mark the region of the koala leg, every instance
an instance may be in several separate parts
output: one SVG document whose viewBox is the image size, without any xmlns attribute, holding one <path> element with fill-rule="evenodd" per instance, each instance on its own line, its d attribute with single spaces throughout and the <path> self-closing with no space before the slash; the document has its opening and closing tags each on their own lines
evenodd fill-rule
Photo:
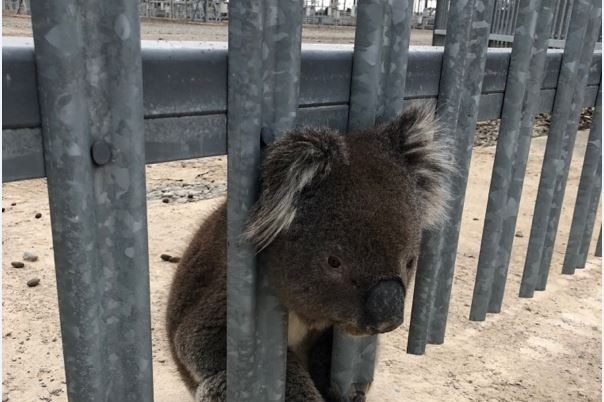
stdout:
<svg viewBox="0 0 604 402">
<path fill-rule="evenodd" d="M 195 402 L 226 402 L 226 328 L 224 320 L 219 315 L 212 319 L 204 320 L 208 315 L 208 304 L 202 304 L 188 313 L 176 330 L 174 336 L 174 352 L 180 366 L 184 368 L 183 376 L 191 378 L 185 380 L 195 397 Z"/>
<path fill-rule="evenodd" d="M 226 371 L 222 371 L 203 380 L 198 386 L 195 393 L 195 402 L 221 402 L 226 401 Z"/>
<path fill-rule="evenodd" d="M 289 351 L 287 358 L 286 381 L 286 393 L 285 402 L 325 402 L 320 392 L 317 389 L 309 373 L 302 363 L 293 352 Z"/>
<path fill-rule="evenodd" d="M 333 330 L 330 328 L 323 333 L 315 343 L 310 351 L 309 368 L 310 374 L 317 388 L 325 398 L 327 401 L 331 401 L 330 395 L 332 394 L 330 387 L 331 354 L 332 352 Z"/>
<path fill-rule="evenodd" d="M 226 328 L 224 320 L 211 321 L 203 319 L 208 316 L 206 309 L 209 304 L 205 304 L 193 309 L 182 321 L 175 332 L 174 339 L 174 353 L 179 364 L 183 369 L 186 383 L 190 385 L 190 390 L 194 393 L 195 402 L 226 402 Z M 309 372 L 293 352 L 288 352 L 286 374 L 286 402 L 321 402 L 325 401 L 315 386 Z"/>
</svg>

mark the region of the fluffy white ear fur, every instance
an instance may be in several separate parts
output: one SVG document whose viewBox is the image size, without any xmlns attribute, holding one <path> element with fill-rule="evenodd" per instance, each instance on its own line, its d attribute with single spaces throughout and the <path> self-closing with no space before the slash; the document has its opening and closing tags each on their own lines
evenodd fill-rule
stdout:
<svg viewBox="0 0 604 402">
<path fill-rule="evenodd" d="M 314 183 L 318 182 L 329 173 L 335 160 L 346 156 L 346 148 L 342 136 L 334 131 L 321 129 L 317 130 L 307 129 L 299 131 L 293 131 L 278 140 L 268 148 L 262 169 L 262 184 L 263 188 L 259 199 L 248 223 L 244 237 L 254 243 L 259 252 L 272 242 L 279 233 L 289 227 L 294 219 L 299 197 L 304 189 Z"/>
<path fill-rule="evenodd" d="M 430 228 L 439 224 L 445 219 L 448 205 L 451 196 L 449 183 L 455 172 L 451 158 L 452 153 L 439 138 L 441 129 L 434 115 L 434 110 L 432 105 L 428 103 L 409 108 L 391 123 L 384 127 L 383 131 L 390 139 L 391 143 L 395 148 L 395 152 L 401 154 L 405 165 L 415 177 L 422 213 L 423 224 L 424 228 Z"/>
</svg>

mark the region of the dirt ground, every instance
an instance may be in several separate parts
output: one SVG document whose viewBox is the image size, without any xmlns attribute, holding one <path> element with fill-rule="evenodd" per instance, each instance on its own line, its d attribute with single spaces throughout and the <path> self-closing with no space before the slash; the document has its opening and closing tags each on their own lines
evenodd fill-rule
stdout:
<svg viewBox="0 0 604 402">
<path fill-rule="evenodd" d="M 468 317 L 495 147 L 476 147 L 473 157 L 445 343 L 439 346 L 429 346 L 424 357 L 405 354 L 409 312 L 403 327 L 381 337 L 380 358 L 370 401 L 601 401 L 601 259 L 593 257 L 593 242 L 586 268 L 569 277 L 559 274 L 565 248 L 587 135 L 586 130 L 579 133 L 547 291 L 537 292 L 534 299 L 518 299 L 517 296 L 546 137 L 534 138 L 520 213 L 518 236 L 515 241 L 509 278 L 502 314 L 489 316 L 483 323 L 469 322 Z M 45 179 L 3 184 L 3 371 L 4 401 L 28 402 L 38 400 L 58 402 L 66 401 L 66 396 L 46 185 Z M 217 157 L 147 166 L 149 240 L 155 400 L 161 402 L 187 402 L 191 399 L 177 375 L 169 353 L 164 327 L 165 302 L 175 265 L 160 259 L 162 253 L 179 256 L 197 225 L 219 202 L 225 191 L 226 157 Z M 38 254 L 38 262 L 25 262 L 25 268 L 12 268 L 11 261 L 21 261 L 25 250 Z M 40 278 L 39 286 L 29 288 L 25 283 L 32 278 Z"/>
<path fill-rule="evenodd" d="M 176 22 L 160 19 L 146 19 L 141 20 L 141 38 L 145 40 L 156 40 L 205 41 L 214 41 L 223 42 L 228 40 L 228 23 L 190 23 Z M 303 43 L 354 43 L 354 27 L 348 26 L 329 26 L 303 25 Z M 5 13 L 2 18 L 3 36 L 32 36 L 31 19 L 27 16 L 15 16 Z M 412 30 L 411 45 L 431 45 L 432 39 L 432 30 Z"/>
</svg>

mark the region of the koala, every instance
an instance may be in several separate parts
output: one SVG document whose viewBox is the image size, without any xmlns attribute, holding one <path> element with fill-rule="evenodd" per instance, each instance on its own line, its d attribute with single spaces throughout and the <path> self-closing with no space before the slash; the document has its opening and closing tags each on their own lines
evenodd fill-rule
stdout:
<svg viewBox="0 0 604 402">
<path fill-rule="evenodd" d="M 435 138 L 437 127 L 431 108 L 416 107 L 408 110 L 389 124 L 345 134 L 325 129 L 293 130 L 267 148 L 261 172 L 261 191 L 240 241 L 252 242 L 258 251 L 259 268 L 266 269 L 270 285 L 289 313 L 286 382 L 286 401 L 365 401 L 365 395 L 338 395 L 330 386 L 329 376 L 333 330 L 337 328 L 355 336 L 378 334 L 394 330 L 403 322 L 404 300 L 417 263 L 422 231 L 442 223 L 449 197 L 447 183 L 453 173 L 445 147 Z M 182 378 L 197 401 L 226 401 L 226 201 L 201 224 L 184 254 L 175 274 L 169 296 L 167 312 L 167 331 L 172 354 Z"/>
</svg>

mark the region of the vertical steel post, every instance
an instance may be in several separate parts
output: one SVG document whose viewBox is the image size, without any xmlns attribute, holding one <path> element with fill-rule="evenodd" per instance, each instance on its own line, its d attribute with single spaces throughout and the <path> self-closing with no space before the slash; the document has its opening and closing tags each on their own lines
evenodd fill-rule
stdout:
<svg viewBox="0 0 604 402">
<path fill-rule="evenodd" d="M 535 290 L 545 290 L 550 268 L 562 207 L 567 180 L 570 168 L 583 100 L 586 84 L 593 58 L 595 44 L 599 35 L 601 23 L 601 0 L 595 0 L 591 13 L 580 59 L 575 92 L 571 104 L 570 114 L 563 133 L 562 151 L 560 155 L 560 160 L 562 164 L 562 170 L 557 170 L 551 207 L 547 218 L 548 222 L 539 271 L 539 278 Z"/>
<path fill-rule="evenodd" d="M 408 0 L 361 0 L 358 4 L 348 126 L 349 131 L 372 127 L 377 123 L 391 120 L 402 112 L 405 87 L 413 2 Z M 375 354 L 377 337 L 373 336 L 361 338 L 351 337 L 336 329 L 334 336 L 331 375 L 332 387 L 343 395 L 348 395 L 357 391 L 365 392 L 373 379 Z"/>
<path fill-rule="evenodd" d="M 436 0 L 435 20 L 434 25 L 435 29 L 445 29 L 447 24 L 447 19 L 449 4 L 449 0 Z"/>
<path fill-rule="evenodd" d="M 262 125 L 262 19 L 263 7 L 260 1 L 235 1 L 229 3 L 228 112 L 227 128 L 228 150 L 227 234 L 228 238 L 227 261 L 227 401 L 244 401 L 261 400 L 257 386 L 255 373 L 256 317 L 257 308 L 255 250 L 249 245 L 239 241 L 247 217 L 256 199 L 258 172 L 260 164 L 260 132 Z M 283 399 L 283 392 L 279 392 L 279 400 Z M 277 356 L 281 361 L 284 356 Z"/>
<path fill-rule="evenodd" d="M 336 330 L 334 336 L 331 365 L 330 379 L 333 389 L 342 395 L 351 395 L 357 392 L 366 393 L 373 381 L 377 346 L 377 337 L 373 336 L 361 337 L 352 337 Z"/>
<path fill-rule="evenodd" d="M 430 343 L 439 344 L 443 343 L 444 338 L 457 251 L 464 202 L 477 118 L 487 52 L 489 35 L 493 9 L 493 0 L 488 1 L 476 0 L 470 35 L 467 57 L 467 68 L 461 98 L 459 114 L 454 138 L 451 138 L 450 146 L 454 153 L 457 175 L 453 177 L 451 182 L 453 198 L 451 205 L 450 218 L 443 230 L 439 248 L 441 264 L 430 320 L 430 326 L 428 339 Z"/>
<path fill-rule="evenodd" d="M 520 132 L 517 138 L 516 152 L 515 159 L 512 165 L 512 177 L 508 189 L 505 213 L 502 222 L 501 233 L 496 256 L 496 268 L 492 285 L 488 313 L 500 313 L 511 254 L 523 185 L 533 129 L 535 111 L 538 104 L 543 80 L 545 73 L 545 62 L 547 53 L 549 37 L 549 30 L 552 24 L 552 13 L 553 3 L 557 0 L 542 0 L 532 51 L 532 60 L 530 65 L 526 104 L 521 117 Z"/>
<path fill-rule="evenodd" d="M 403 100 L 405 91 L 412 16 L 413 0 L 388 0 L 386 12 L 387 17 L 384 27 L 382 49 L 380 61 L 380 101 L 377 114 L 376 123 L 391 121 L 403 111 Z M 353 81 L 360 79 L 353 77 Z"/>
<path fill-rule="evenodd" d="M 303 0 L 274 0 L 264 2 L 263 77 L 264 89 L 262 117 L 263 121 L 261 133 L 273 133 L 278 138 L 294 127 L 298 109 L 299 93 L 303 7 Z M 268 280 L 264 274 L 266 270 L 260 267 L 258 274 L 259 283 L 257 296 L 258 300 L 256 346 L 257 382 L 266 389 L 263 399 L 272 401 L 278 399 L 280 393 L 285 394 L 285 369 L 287 350 L 287 313 L 268 285 Z M 270 143 L 272 135 L 262 135 L 263 143 Z"/>
<path fill-rule="evenodd" d="M 447 32 L 441 70 L 437 111 L 440 120 L 447 131 L 444 135 L 449 145 L 455 141 L 456 130 L 462 96 L 462 91 L 466 70 L 470 32 L 475 5 L 475 0 L 463 0 L 450 3 L 449 14 L 447 22 Z M 442 235 L 442 231 L 431 231 L 424 233 L 415 281 L 411 320 L 407 349 L 407 353 L 420 355 L 424 353 L 428 337 L 432 304 L 435 295 L 437 278 L 440 271 L 440 242 Z"/>
<path fill-rule="evenodd" d="M 352 70 L 350 102 L 348 118 L 348 130 L 365 129 L 375 124 L 380 104 L 381 91 L 380 78 L 380 71 L 384 37 L 384 26 L 388 23 L 387 0 L 359 0 L 357 4 L 357 12 Z M 333 341 L 330 380 L 332 388 L 341 395 L 346 395 L 357 390 L 365 392 L 373 380 L 375 365 L 375 351 L 377 343 L 377 336 L 364 337 L 356 339 L 335 328 Z M 372 352 L 360 359 L 361 353 L 366 347 Z"/>
<path fill-rule="evenodd" d="M 506 2 L 503 25 L 502 26 L 502 30 L 498 33 L 507 34 L 507 30 L 510 22 L 511 16 L 511 2 Z"/>
<path fill-rule="evenodd" d="M 569 236 L 562 271 L 563 274 L 573 274 L 576 267 L 581 267 L 580 253 L 585 243 L 589 246 L 593 229 L 593 221 L 591 229 L 587 227 L 587 218 L 590 211 L 590 204 L 596 185 L 598 167 L 601 162 L 601 145 L 602 141 L 601 120 L 602 116 L 601 111 L 601 95 L 602 89 L 600 87 L 592 120 L 592 126 L 590 132 L 579 184 L 577 194 Z M 588 237 L 583 235 L 589 231 Z"/>
<path fill-rule="evenodd" d="M 380 81 L 381 53 L 383 49 L 384 31 L 384 26 L 387 22 L 386 5 L 388 0 L 359 0 L 358 4 L 352 72 L 350 103 L 348 121 L 348 129 L 353 130 L 371 127 L 375 124 L 380 102 L 380 94 L 381 88 Z"/>
<path fill-rule="evenodd" d="M 437 0 L 436 5 L 432 44 L 434 46 L 442 46 L 444 43 L 444 39 L 442 36 L 434 34 L 434 31 L 439 30 L 445 29 L 447 25 L 449 4 L 449 0 Z"/>
<path fill-rule="evenodd" d="M 140 38 L 137 2 L 117 0 L 95 1 L 57 0 L 50 2 L 32 2 L 32 17 L 42 122 L 44 151 L 49 195 L 59 307 L 68 396 L 71 401 L 153 401 L 145 175 Z"/>
<path fill-rule="evenodd" d="M 285 397 L 285 369 L 287 349 L 286 332 L 286 311 L 271 291 L 261 270 L 257 270 L 255 251 L 250 245 L 240 241 L 240 236 L 251 208 L 256 200 L 262 140 L 267 144 L 293 126 L 297 109 L 300 67 L 301 28 L 303 4 L 301 0 L 283 1 L 254 1 L 232 0 L 229 5 L 228 146 L 228 197 L 227 224 L 228 228 L 227 281 L 227 400 L 232 401 L 283 401 Z"/>
<path fill-rule="evenodd" d="M 571 103 L 578 86 L 579 78 L 579 65 L 586 35 L 589 18 L 593 8 L 591 0 L 575 0 L 572 11 L 572 19 L 567 36 L 565 49 L 560 69 L 552 117 L 552 122 L 548 136 L 545 154 L 533 219 L 527 254 L 519 293 L 519 297 L 532 297 L 537 284 L 545 240 L 549 213 L 554 195 L 554 188 L 556 183 L 557 171 L 561 171 L 564 163 L 561 159 L 564 133 L 568 122 L 571 118 Z"/>
<path fill-rule="evenodd" d="M 503 33 L 504 26 L 505 26 L 507 10 L 507 1 L 503 0 L 505 1 L 501 1 L 502 7 L 500 11 L 500 16 L 499 25 L 497 29 L 496 33 Z"/>
<path fill-rule="evenodd" d="M 573 2 L 575 0 L 571 0 L 567 1 L 565 9 L 564 18 L 561 22 L 559 29 L 559 35 L 560 39 L 562 39 L 566 40 L 568 33 L 570 25 L 570 22 L 572 14 Z"/>
<path fill-rule="evenodd" d="M 475 284 L 470 315 L 470 320 L 481 321 L 485 319 L 491 294 L 492 285 L 497 262 L 497 253 L 501 238 L 502 225 L 508 200 L 507 196 L 511 180 L 515 158 L 518 152 L 517 147 L 522 115 L 526 111 L 528 98 L 527 87 L 529 83 L 531 56 L 534 49 L 534 39 L 541 4 L 541 0 L 520 0 L 520 7 L 518 23 L 516 28 L 509 67 L 497 146 L 491 180 L 489 194 Z M 541 18 L 548 16 L 541 14 Z"/>
<path fill-rule="evenodd" d="M 598 206 L 600 199 L 602 187 L 602 183 L 601 160 L 600 160 L 594 181 L 594 188 L 592 192 L 587 215 L 585 229 L 583 233 L 580 252 L 577 262 L 577 268 L 582 268 L 586 265 L 588 251 L 593 233 L 593 228 L 595 223 Z"/>
<path fill-rule="evenodd" d="M 556 0 L 555 2 L 555 6 L 553 20 L 553 25 L 552 25 L 550 34 L 551 38 L 556 39 L 557 39 L 556 35 L 556 31 L 559 17 L 561 13 L 562 9 L 562 4 L 564 0 Z"/>
<path fill-rule="evenodd" d="M 519 13 L 520 5 L 520 0 L 515 0 L 514 5 L 514 14 L 513 16 L 512 25 L 510 29 L 510 34 L 513 34 L 515 31 Z"/>
<path fill-rule="evenodd" d="M 498 30 L 500 25 L 501 17 L 501 8 L 500 4 L 501 0 L 495 0 L 494 3 L 494 8 L 492 22 L 491 28 L 491 32 L 496 33 L 497 33 Z"/>
</svg>

